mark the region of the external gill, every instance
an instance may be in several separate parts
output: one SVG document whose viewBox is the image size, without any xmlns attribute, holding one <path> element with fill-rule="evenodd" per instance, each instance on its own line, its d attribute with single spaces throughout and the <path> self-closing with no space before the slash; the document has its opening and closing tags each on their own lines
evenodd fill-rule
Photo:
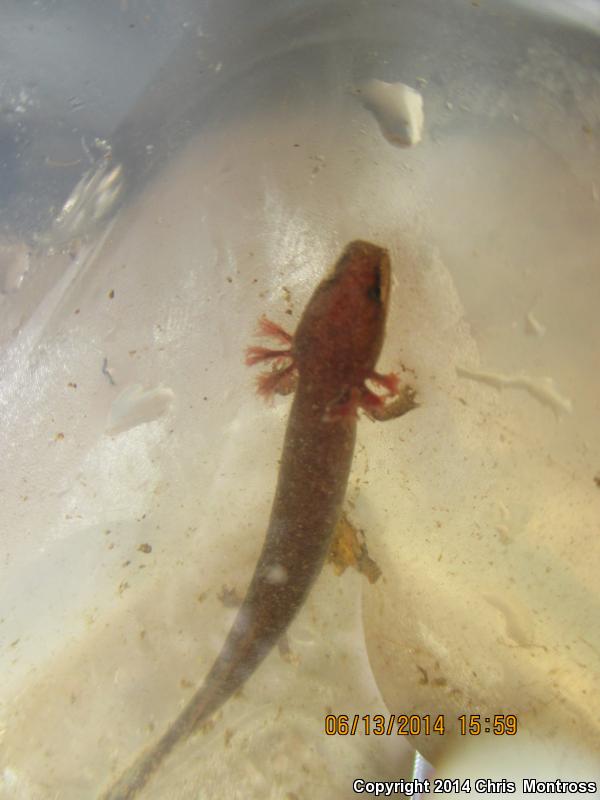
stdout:
<svg viewBox="0 0 600 800">
<path fill-rule="evenodd" d="M 273 338 L 289 346 L 284 349 L 272 349 L 259 346 L 253 346 L 246 348 L 245 363 L 250 366 L 264 362 L 273 361 L 273 371 L 260 374 L 256 380 L 258 394 L 270 401 L 275 394 L 287 395 L 294 391 L 297 380 L 297 369 L 294 359 L 292 347 L 293 337 L 281 327 L 262 315 L 258 323 L 256 335 L 260 337 Z"/>
</svg>

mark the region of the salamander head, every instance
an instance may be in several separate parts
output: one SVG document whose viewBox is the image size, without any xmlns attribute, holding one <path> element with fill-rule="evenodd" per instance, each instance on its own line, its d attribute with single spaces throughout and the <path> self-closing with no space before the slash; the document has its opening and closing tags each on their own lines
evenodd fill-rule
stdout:
<svg viewBox="0 0 600 800">
<path fill-rule="evenodd" d="M 294 341 L 294 354 L 300 374 L 310 374 L 314 381 L 333 386 L 362 386 L 365 379 L 374 369 L 383 342 L 390 290 L 390 260 L 386 250 L 367 241 L 352 241 L 345 249 L 330 275 L 317 288 L 306 308 L 298 327 Z"/>
<path fill-rule="evenodd" d="M 348 244 L 334 268 L 332 280 L 352 284 L 352 290 L 356 295 L 356 301 L 364 312 L 367 306 L 371 306 L 371 310 L 379 315 L 383 311 L 385 317 L 389 300 L 390 280 L 390 261 L 388 251 L 367 241 L 357 240 Z"/>
</svg>

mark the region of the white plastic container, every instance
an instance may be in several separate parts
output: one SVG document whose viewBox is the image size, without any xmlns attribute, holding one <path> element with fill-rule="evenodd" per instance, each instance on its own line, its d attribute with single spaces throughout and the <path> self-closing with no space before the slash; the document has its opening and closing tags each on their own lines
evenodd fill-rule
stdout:
<svg viewBox="0 0 600 800">
<path fill-rule="evenodd" d="M 348 495 L 351 517 L 383 574 L 373 586 L 357 573 L 324 571 L 281 651 L 273 654 L 209 727 L 178 748 L 144 791 L 147 798 L 350 798 L 353 781 L 409 778 L 413 748 L 405 736 L 325 736 L 325 714 L 445 716 L 445 733 L 412 741 L 433 762 L 461 738 L 459 715 L 516 714 L 520 730 L 544 742 L 558 728 L 572 747 L 600 752 L 599 487 L 600 22 L 597 3 L 528 4 L 429 0 L 312 3 L 280 2 L 174 4 L 172 10 L 129 3 L 101 13 L 92 2 L 41 4 L 27 15 L 0 9 L 10 35 L 37 36 L 38 50 L 11 50 L 11 91 L 2 98 L 7 145 L 0 246 L 1 641 L 0 798 L 92 798 L 172 721 L 212 664 L 235 613 L 223 588 L 244 592 L 265 532 L 289 400 L 263 405 L 241 357 L 262 312 L 292 329 L 313 288 L 349 240 L 364 237 L 390 249 L 395 283 L 381 371 L 396 370 L 417 388 L 421 406 L 403 419 L 377 426 L 363 420 Z M 409 86 L 423 99 L 423 134 L 398 143 L 357 89 L 373 80 Z M 54 68 L 76 82 L 46 80 Z"/>
</svg>

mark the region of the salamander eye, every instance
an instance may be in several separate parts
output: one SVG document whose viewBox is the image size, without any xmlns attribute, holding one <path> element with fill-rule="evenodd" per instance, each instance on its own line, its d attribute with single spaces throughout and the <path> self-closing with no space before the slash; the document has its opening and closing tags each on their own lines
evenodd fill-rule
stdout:
<svg viewBox="0 0 600 800">
<path fill-rule="evenodd" d="M 370 299 L 380 303 L 381 299 L 381 287 L 379 279 L 377 278 L 375 283 L 368 289 L 367 294 Z"/>
</svg>

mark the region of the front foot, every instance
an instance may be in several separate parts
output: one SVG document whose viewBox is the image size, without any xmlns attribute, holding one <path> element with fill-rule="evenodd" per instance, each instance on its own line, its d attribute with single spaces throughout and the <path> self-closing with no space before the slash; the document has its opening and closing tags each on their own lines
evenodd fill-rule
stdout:
<svg viewBox="0 0 600 800">
<path fill-rule="evenodd" d="M 393 399 L 383 403 L 364 404 L 363 407 L 370 418 L 377 421 L 387 421 L 402 416 L 412 409 L 416 408 L 420 405 L 416 400 L 416 392 L 410 385 L 406 385 L 398 392 L 398 396 Z"/>
</svg>

